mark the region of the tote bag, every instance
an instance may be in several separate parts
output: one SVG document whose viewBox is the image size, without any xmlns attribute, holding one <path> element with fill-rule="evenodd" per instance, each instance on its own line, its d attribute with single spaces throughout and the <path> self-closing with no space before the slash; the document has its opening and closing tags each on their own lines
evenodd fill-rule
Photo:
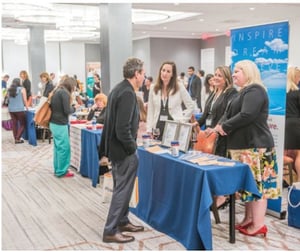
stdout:
<svg viewBox="0 0 300 252">
<path fill-rule="evenodd" d="M 297 183 L 293 183 L 293 185 L 288 188 L 288 226 L 297 227 L 295 228 L 300 228 L 300 182 L 295 182 Z"/>
<path fill-rule="evenodd" d="M 34 120 L 36 125 L 38 125 L 42 127 L 48 128 L 52 112 L 51 109 L 50 104 L 50 100 L 49 98 L 42 104 L 41 104 L 40 108 L 35 113 Z"/>
<path fill-rule="evenodd" d="M 49 94 L 48 98 L 44 97 L 41 98 L 39 105 L 36 110 L 34 118 L 35 124 L 38 125 L 42 127 L 49 128 L 49 124 L 52 113 L 51 106 L 51 100 L 57 88 L 56 88 Z"/>
</svg>

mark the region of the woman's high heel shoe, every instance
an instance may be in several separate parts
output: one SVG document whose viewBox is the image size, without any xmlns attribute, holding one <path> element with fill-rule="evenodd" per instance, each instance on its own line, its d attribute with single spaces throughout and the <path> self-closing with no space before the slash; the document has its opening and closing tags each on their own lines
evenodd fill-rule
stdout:
<svg viewBox="0 0 300 252">
<path fill-rule="evenodd" d="M 235 225 L 235 229 L 238 230 L 242 229 L 246 229 L 253 224 L 251 223 L 253 222 L 250 222 L 244 225 L 239 224 Z"/>
<path fill-rule="evenodd" d="M 249 233 L 247 229 L 242 229 L 242 228 L 238 230 L 241 232 L 241 233 L 249 236 L 255 236 L 259 234 L 260 234 L 264 235 L 265 238 L 268 230 L 266 226 L 267 225 L 265 225 L 260 228 L 260 229 L 253 233 Z"/>
</svg>

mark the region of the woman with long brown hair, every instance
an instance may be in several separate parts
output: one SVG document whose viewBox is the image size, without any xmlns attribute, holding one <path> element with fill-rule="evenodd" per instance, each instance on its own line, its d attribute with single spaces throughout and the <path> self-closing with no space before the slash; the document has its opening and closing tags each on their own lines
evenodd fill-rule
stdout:
<svg viewBox="0 0 300 252">
<path fill-rule="evenodd" d="M 155 85 L 152 85 L 150 88 L 148 104 L 147 117 L 147 132 L 152 133 L 152 129 L 159 128 L 160 130 L 160 135 L 158 139 L 161 140 L 162 138 L 166 119 L 167 120 L 172 120 L 182 122 L 189 122 L 190 119 L 195 106 L 193 101 L 183 84 L 178 83 L 176 66 L 174 62 L 170 61 L 165 61 L 167 62 L 163 62 L 159 70 L 158 77 Z M 186 108 L 184 111 L 182 108 L 182 102 Z"/>
<path fill-rule="evenodd" d="M 75 175 L 68 170 L 70 163 L 70 158 L 71 154 L 70 145 L 68 122 L 69 115 L 75 112 L 76 106 L 80 105 L 72 105 L 72 93 L 76 86 L 76 80 L 73 78 L 67 77 L 63 78 L 57 88 L 53 91 L 54 93 L 51 99 L 51 105 L 52 113 L 50 121 L 50 129 L 53 137 L 54 143 L 54 149 L 53 160 L 54 172 L 55 176 L 60 177 L 71 177 Z"/>
</svg>

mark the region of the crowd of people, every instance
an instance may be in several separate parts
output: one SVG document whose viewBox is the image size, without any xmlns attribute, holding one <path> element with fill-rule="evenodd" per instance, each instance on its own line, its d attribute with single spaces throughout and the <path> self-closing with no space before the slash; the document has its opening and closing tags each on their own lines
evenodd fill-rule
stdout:
<svg viewBox="0 0 300 252">
<path fill-rule="evenodd" d="M 273 137 L 268 126 L 269 104 L 268 94 L 261 78 L 259 70 L 254 62 L 247 60 L 240 61 L 235 64 L 232 72 L 228 66 L 217 66 L 214 73 L 205 74 L 203 70 L 196 72 L 193 66 L 187 68 L 188 78 L 183 71 L 178 76 L 175 62 L 166 61 L 161 64 L 155 82 L 152 76 L 146 76 L 143 62 L 136 58 L 128 58 L 123 67 L 124 79 L 111 90 L 108 96 L 104 95 L 100 75 L 95 72 L 93 93 L 94 103 L 89 109 L 87 120 L 94 120 L 104 125 L 99 150 L 99 158 L 105 157 L 111 162 L 114 188 L 110 207 L 103 233 L 103 241 L 121 243 L 133 241 L 135 237 L 121 233 L 144 231 L 143 227 L 132 224 L 128 217 L 128 206 L 138 168 L 137 139 L 146 133 L 153 136 L 153 129 L 159 129 L 160 134 L 158 140 L 163 138 L 166 120 L 172 120 L 186 123 L 190 122 L 194 111 L 201 111 L 202 115 L 198 121 L 191 123 L 193 127 L 202 126 L 207 134 L 213 131 L 219 135 L 216 145 L 215 154 L 248 164 L 254 176 L 260 195 L 256 196 L 244 191 L 237 193 L 245 205 L 245 217 L 235 228 L 243 234 L 253 236 L 260 234 L 266 235 L 268 230 L 264 223 L 267 206 L 267 199 L 277 199 L 281 194 L 278 182 L 278 167 Z M 47 97 L 51 95 L 52 116 L 49 123 L 54 142 L 53 168 L 56 177 L 74 177 L 73 173 L 69 170 L 71 149 L 68 129 L 69 115 L 75 112 L 82 104 L 76 99 L 82 92 L 77 79 L 66 75 L 56 85 L 46 71 L 40 74 L 41 84 L 41 96 Z M 297 67 L 289 67 L 288 72 L 286 110 L 285 141 L 284 145 L 285 153 L 294 159 L 294 168 L 300 182 L 300 93 L 299 89 L 300 71 Z M 2 77 L 2 89 L 8 89 L 8 107 L 13 123 L 13 134 L 16 144 L 24 142 L 21 137 L 25 127 L 25 111 L 32 105 L 33 99 L 29 77 L 27 71 L 20 71 L 20 78 L 13 79 L 12 84 L 8 87 L 8 74 Z M 226 196 L 217 196 L 217 207 L 224 206 L 228 201 Z"/>
</svg>

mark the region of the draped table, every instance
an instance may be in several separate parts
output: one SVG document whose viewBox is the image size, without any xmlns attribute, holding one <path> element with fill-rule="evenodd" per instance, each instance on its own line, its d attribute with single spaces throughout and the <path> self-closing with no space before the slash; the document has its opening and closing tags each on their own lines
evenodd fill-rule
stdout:
<svg viewBox="0 0 300 252">
<path fill-rule="evenodd" d="M 144 148 L 138 147 L 139 163 L 138 175 L 139 181 L 139 202 L 137 207 L 131 209 L 131 212 L 156 229 L 172 237 L 181 243 L 188 249 L 203 249 L 212 250 L 212 237 L 210 213 L 210 207 L 213 201 L 212 195 L 232 195 L 240 189 L 244 189 L 253 193 L 259 195 L 252 173 L 248 165 L 236 162 L 234 166 L 210 165 L 199 165 L 175 158 L 168 154 L 154 154 L 145 150 Z M 231 196 L 230 217 L 230 241 L 235 243 L 234 220 L 234 197 Z"/>
<path fill-rule="evenodd" d="M 84 128 L 87 126 L 79 124 L 75 125 L 71 124 L 70 129 L 71 135 L 70 133 L 71 151 L 71 165 L 79 171 L 82 176 L 90 178 L 92 181 L 92 186 L 96 187 L 99 182 L 99 165 L 98 148 L 100 144 L 101 135 L 102 133 L 102 129 L 95 130 L 91 130 Z"/>
</svg>

